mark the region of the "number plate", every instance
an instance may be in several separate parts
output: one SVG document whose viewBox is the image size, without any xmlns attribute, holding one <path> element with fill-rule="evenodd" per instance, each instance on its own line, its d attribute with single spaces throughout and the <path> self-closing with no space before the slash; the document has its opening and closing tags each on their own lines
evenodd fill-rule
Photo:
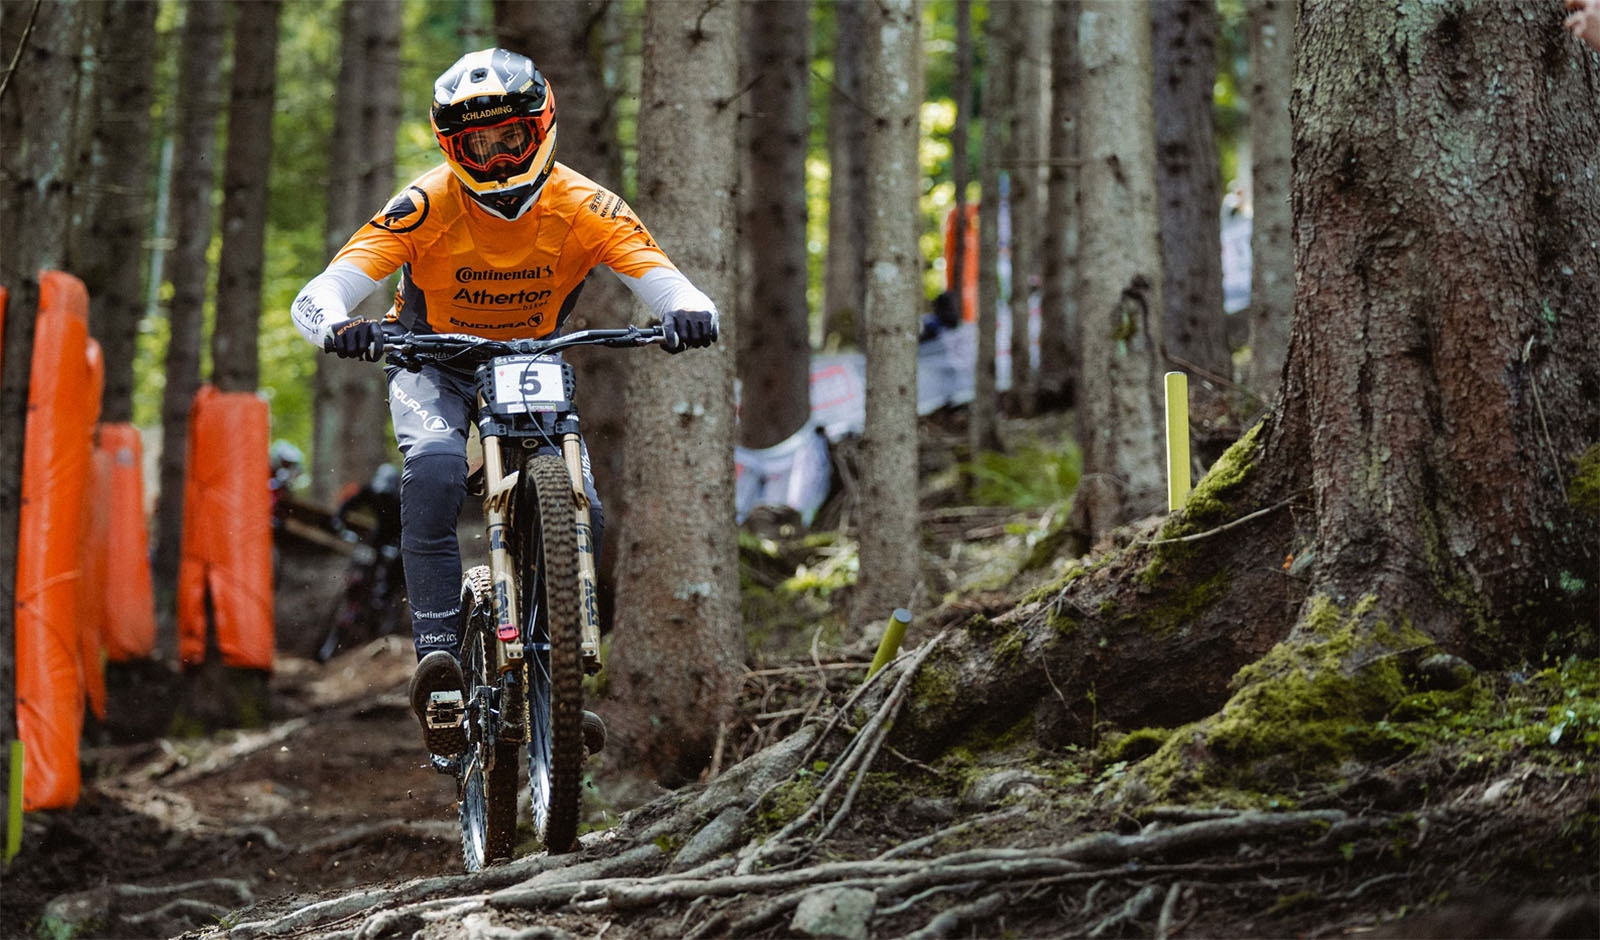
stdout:
<svg viewBox="0 0 1600 940">
<path fill-rule="evenodd" d="M 560 358 L 553 356 L 528 355 L 499 357 L 493 359 L 493 411 L 500 414 L 559 411 L 567 409 L 569 405 L 564 386 L 564 368 Z"/>
</svg>

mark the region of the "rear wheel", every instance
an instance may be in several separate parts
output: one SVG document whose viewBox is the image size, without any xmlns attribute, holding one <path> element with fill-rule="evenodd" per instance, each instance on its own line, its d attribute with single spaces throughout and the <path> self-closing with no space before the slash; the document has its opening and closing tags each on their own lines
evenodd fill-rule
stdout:
<svg viewBox="0 0 1600 940">
<path fill-rule="evenodd" d="M 582 666 L 580 650 L 578 544 L 573 487 L 564 462 L 555 455 L 529 457 L 524 469 L 518 506 L 522 565 L 522 609 L 529 625 L 529 769 L 534 823 L 549 853 L 563 853 L 576 849 L 583 759 L 582 720 Z"/>
<path fill-rule="evenodd" d="M 472 610 L 463 633 L 460 662 L 467 687 L 466 722 L 467 748 L 461 758 L 459 784 L 459 813 L 465 869 L 476 872 L 494 860 L 511 858 L 515 847 L 519 748 L 516 743 L 496 740 L 499 684 L 496 672 L 490 573 L 485 565 L 470 569 L 463 578 L 462 602 Z M 511 688 L 520 689 L 520 683 L 507 683 Z"/>
</svg>

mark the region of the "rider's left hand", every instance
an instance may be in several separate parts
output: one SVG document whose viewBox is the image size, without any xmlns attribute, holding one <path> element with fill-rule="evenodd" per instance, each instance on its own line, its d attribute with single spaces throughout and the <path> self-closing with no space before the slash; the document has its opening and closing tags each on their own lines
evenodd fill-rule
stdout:
<svg viewBox="0 0 1600 940">
<path fill-rule="evenodd" d="M 706 348 L 718 338 L 718 325 L 715 313 L 708 311 L 674 310 L 666 314 L 662 323 L 664 334 L 663 348 L 670 353 L 680 352 L 687 348 Z"/>
</svg>

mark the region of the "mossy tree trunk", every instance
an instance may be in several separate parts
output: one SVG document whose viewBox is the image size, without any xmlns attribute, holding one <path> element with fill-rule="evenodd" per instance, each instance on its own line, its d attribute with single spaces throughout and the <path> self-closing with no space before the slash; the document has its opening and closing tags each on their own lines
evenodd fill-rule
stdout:
<svg viewBox="0 0 1600 940">
<path fill-rule="evenodd" d="M 1592 245 L 1600 239 L 1600 190 L 1584 182 L 1600 176 L 1600 114 L 1593 109 L 1600 68 L 1534 6 L 1485 1 L 1424 8 L 1312 4 L 1302 9 L 1294 104 L 1297 309 L 1280 405 L 1238 443 L 1198 486 L 1187 508 L 1089 569 L 1078 567 L 1020 607 L 972 619 L 962 637 L 932 657 L 916 708 L 901 728 L 915 750 L 934 751 L 951 740 L 953 728 L 1010 725 L 1030 714 L 1045 741 L 1091 742 L 1098 723 L 1193 727 L 1169 738 L 1164 752 L 1182 772 L 1314 746 L 1293 719 L 1349 727 L 1380 717 L 1416 684 L 1421 657 L 1444 651 L 1484 669 L 1595 649 L 1600 520 L 1576 498 L 1592 485 L 1600 384 L 1600 337 L 1592 327 L 1600 289 Z"/>
</svg>

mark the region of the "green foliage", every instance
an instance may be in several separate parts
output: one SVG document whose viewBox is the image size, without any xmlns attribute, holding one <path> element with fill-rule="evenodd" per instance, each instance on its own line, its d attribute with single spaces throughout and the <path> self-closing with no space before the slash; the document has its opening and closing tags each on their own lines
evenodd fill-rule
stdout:
<svg viewBox="0 0 1600 940">
<path fill-rule="evenodd" d="M 963 465 L 963 471 L 975 482 L 970 497 L 974 504 L 1035 509 L 1067 503 L 1075 490 L 1082 470 L 1082 454 L 1075 442 L 1068 440 L 1057 446 L 1031 444 L 1017 448 L 1013 453 L 982 452 L 976 461 Z"/>
</svg>

